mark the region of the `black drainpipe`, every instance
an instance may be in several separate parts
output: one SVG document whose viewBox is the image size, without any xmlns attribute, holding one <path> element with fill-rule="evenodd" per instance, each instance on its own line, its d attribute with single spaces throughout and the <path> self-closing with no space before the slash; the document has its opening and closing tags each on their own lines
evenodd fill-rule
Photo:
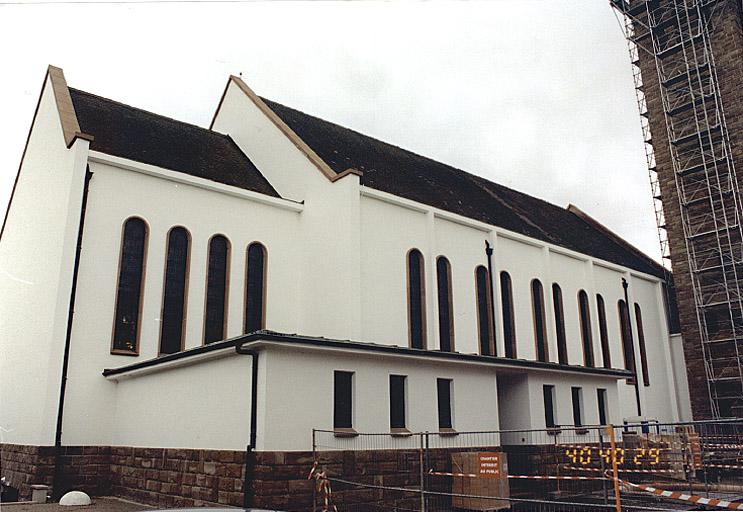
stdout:
<svg viewBox="0 0 743 512">
<path fill-rule="evenodd" d="M 626 279 L 622 277 L 622 286 L 624 290 L 624 297 L 627 310 L 628 336 L 631 347 L 632 353 L 631 352 L 633 366 L 634 380 L 636 403 L 638 417 L 642 415 L 639 388 L 639 383 L 637 369 L 637 361 L 634 344 L 632 328 L 631 314 L 631 310 L 628 298 L 628 283 Z"/>
<path fill-rule="evenodd" d="M 488 258 L 488 271 L 490 282 L 489 292 L 490 298 L 490 312 L 492 320 L 493 354 L 496 358 L 498 356 L 496 336 L 495 319 L 495 311 L 494 288 L 494 278 L 492 268 L 492 259 L 493 249 L 487 240 L 485 241 L 487 260 Z"/>
<path fill-rule="evenodd" d="M 53 497 L 56 501 L 61 497 L 62 493 L 61 485 L 62 481 L 62 434 L 63 416 L 69 360 L 70 347 L 78 278 L 84 226 L 89 187 L 89 183 L 93 175 L 88 166 L 85 176 L 78 230 L 77 241 L 68 311 L 67 325 L 63 359 L 56 427 L 54 451 Z"/>
<path fill-rule="evenodd" d="M 257 392 L 258 370 L 258 352 L 248 349 L 243 348 L 240 344 L 236 344 L 236 353 L 244 355 L 248 355 L 252 356 L 251 381 L 250 430 L 249 443 L 246 448 L 245 461 L 245 476 L 243 486 L 243 505 L 245 509 L 249 509 L 253 495 L 252 483 L 253 477 L 253 465 L 251 460 L 251 456 L 256 447 L 257 415 Z"/>
</svg>

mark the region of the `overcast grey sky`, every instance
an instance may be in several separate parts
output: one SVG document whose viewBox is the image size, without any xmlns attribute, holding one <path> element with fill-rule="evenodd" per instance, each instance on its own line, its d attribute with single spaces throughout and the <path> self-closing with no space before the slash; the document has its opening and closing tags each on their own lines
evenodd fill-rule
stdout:
<svg viewBox="0 0 743 512">
<path fill-rule="evenodd" d="M 47 64 L 61 66 L 71 86 L 195 124 L 208 126 L 229 74 L 242 73 L 246 82 L 259 94 L 560 205 L 575 204 L 657 259 L 659 251 L 627 49 L 618 24 L 607 0 L 451 2 L 292 2 L 3 5 L 0 0 L 0 70 L 0 207 L 6 207 Z"/>
</svg>

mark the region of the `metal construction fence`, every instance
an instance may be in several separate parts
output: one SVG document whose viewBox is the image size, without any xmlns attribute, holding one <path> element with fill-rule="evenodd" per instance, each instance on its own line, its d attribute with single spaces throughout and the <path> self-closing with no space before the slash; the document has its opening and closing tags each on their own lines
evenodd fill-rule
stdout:
<svg viewBox="0 0 743 512">
<path fill-rule="evenodd" d="M 704 510 L 743 509 L 743 420 L 662 424 L 647 423 L 612 426 L 561 427 L 539 430 L 512 430 L 469 432 L 425 432 L 365 433 L 313 430 L 313 478 L 317 481 L 315 507 L 317 511 L 360 512 L 395 511 L 404 512 L 445 512 L 457 510 L 579 511 Z"/>
</svg>

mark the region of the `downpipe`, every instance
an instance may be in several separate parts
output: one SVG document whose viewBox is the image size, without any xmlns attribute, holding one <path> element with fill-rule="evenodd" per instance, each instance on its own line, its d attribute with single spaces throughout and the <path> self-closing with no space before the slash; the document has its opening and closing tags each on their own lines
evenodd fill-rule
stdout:
<svg viewBox="0 0 743 512">
<path fill-rule="evenodd" d="M 638 417 L 642 417 L 642 413 L 639 388 L 639 382 L 637 370 L 638 362 L 635 349 L 632 322 L 631 316 L 632 314 L 628 297 L 628 283 L 626 279 L 622 277 L 621 281 L 624 292 L 624 299 L 627 310 L 628 336 L 631 343 L 633 368 L 636 405 Z"/>
<path fill-rule="evenodd" d="M 69 363 L 69 359 L 75 304 L 83 235 L 90 180 L 94 174 L 86 167 L 78 230 L 70 296 L 69 301 L 66 333 L 63 357 L 55 436 L 54 453 L 54 468 L 52 490 L 53 500 L 58 500 L 62 494 L 61 486 L 62 482 L 62 436 L 63 418 Z"/>
<path fill-rule="evenodd" d="M 253 495 L 251 484 L 253 479 L 253 466 L 251 463 L 251 456 L 256 447 L 257 421 L 257 395 L 258 373 L 258 363 L 259 353 L 253 350 L 244 348 L 239 342 L 235 347 L 236 352 L 241 355 L 247 355 L 251 356 L 251 399 L 249 425 L 250 425 L 249 442 L 246 448 L 245 459 L 245 475 L 243 485 L 243 508 L 250 508 Z"/>
<path fill-rule="evenodd" d="M 495 285 L 492 267 L 492 262 L 493 248 L 487 239 L 485 242 L 486 249 L 485 249 L 487 257 L 488 263 L 489 291 L 490 307 L 490 311 L 492 326 L 493 352 L 494 357 L 498 356 L 496 333 L 495 312 L 495 304 L 494 291 Z"/>
</svg>

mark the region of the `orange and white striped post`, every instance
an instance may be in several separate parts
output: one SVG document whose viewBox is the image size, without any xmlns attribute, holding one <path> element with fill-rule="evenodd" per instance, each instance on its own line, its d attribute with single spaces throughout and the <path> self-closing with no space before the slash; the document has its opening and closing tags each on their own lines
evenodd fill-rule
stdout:
<svg viewBox="0 0 743 512">
<path fill-rule="evenodd" d="M 616 453 L 616 445 L 614 429 L 613 425 L 609 424 L 606 428 L 607 435 L 609 436 L 610 441 L 611 457 L 613 481 L 614 490 L 615 496 L 616 512 L 621 512 L 621 502 L 619 486 L 618 469 Z"/>
</svg>

